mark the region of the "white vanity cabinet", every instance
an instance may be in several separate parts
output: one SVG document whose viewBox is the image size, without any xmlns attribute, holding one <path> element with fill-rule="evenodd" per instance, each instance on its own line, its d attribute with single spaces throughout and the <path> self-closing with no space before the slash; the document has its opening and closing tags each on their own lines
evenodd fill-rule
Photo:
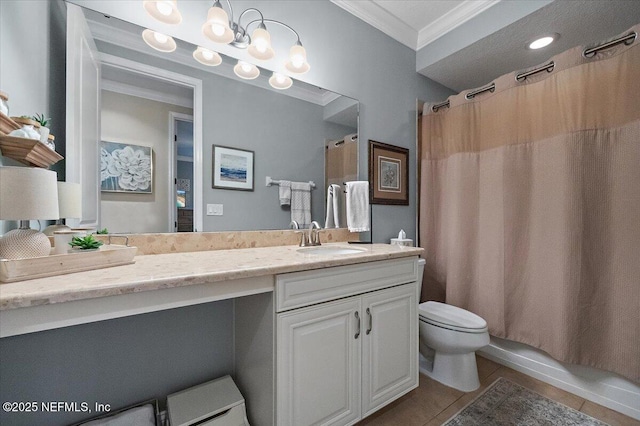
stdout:
<svg viewBox="0 0 640 426">
<path fill-rule="evenodd" d="M 276 424 L 280 426 L 331 425 L 344 425 L 353 424 L 417 386 L 418 374 L 417 258 L 412 257 L 279 275 L 276 279 Z"/>
</svg>

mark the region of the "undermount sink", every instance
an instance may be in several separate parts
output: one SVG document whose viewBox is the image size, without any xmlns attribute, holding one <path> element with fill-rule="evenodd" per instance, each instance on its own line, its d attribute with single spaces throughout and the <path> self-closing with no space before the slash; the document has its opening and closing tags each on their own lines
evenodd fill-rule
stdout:
<svg viewBox="0 0 640 426">
<path fill-rule="evenodd" d="M 310 247 L 298 249 L 297 251 L 304 254 L 321 255 L 329 256 L 336 255 L 345 255 L 362 253 L 367 250 L 354 248 L 344 247 L 336 247 L 318 246 L 315 247 Z"/>
</svg>

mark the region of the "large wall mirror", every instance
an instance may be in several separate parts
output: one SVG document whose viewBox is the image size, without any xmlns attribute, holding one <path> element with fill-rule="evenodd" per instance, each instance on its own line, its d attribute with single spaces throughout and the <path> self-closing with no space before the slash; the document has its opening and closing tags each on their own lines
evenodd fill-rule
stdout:
<svg viewBox="0 0 640 426">
<path fill-rule="evenodd" d="M 290 207 L 280 205 L 278 185 L 267 186 L 265 179 L 314 182 L 315 188 L 311 190 L 311 219 L 324 223 L 327 185 L 357 178 L 358 101 L 296 80 L 287 90 L 276 90 L 269 85 L 270 71 L 261 68 L 261 75 L 253 80 L 242 80 L 232 72 L 237 60 L 222 55 L 222 64 L 213 68 L 200 64 L 191 56 L 197 46 L 177 39 L 177 49 L 171 53 L 156 52 L 142 40 L 142 27 L 84 8 L 78 8 L 86 21 L 89 34 L 95 45 L 94 58 L 100 63 L 99 82 L 99 170 L 81 170 L 83 153 L 94 158 L 95 152 L 81 144 L 92 140 L 79 137 L 76 145 L 70 143 L 67 159 L 73 176 L 85 182 L 87 176 L 98 180 L 97 199 L 87 204 L 96 206 L 98 226 L 114 233 L 287 229 L 291 218 Z M 253 190 L 222 189 L 213 185 L 212 180 L 219 164 L 214 164 L 213 146 L 237 150 L 240 156 L 248 153 L 253 161 Z M 135 192 L 119 189 L 114 166 L 106 160 L 116 149 L 123 156 L 127 147 L 136 152 L 151 152 L 151 184 Z M 77 33 L 69 30 L 68 37 L 77 37 Z M 88 189 L 96 189 L 93 181 Z"/>
</svg>

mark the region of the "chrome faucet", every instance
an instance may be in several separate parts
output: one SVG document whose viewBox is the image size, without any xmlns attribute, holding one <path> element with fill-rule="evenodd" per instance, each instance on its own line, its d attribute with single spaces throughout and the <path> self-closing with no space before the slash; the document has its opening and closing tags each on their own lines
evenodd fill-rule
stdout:
<svg viewBox="0 0 640 426">
<path fill-rule="evenodd" d="M 308 232 L 308 241 L 309 245 L 313 246 L 317 246 L 321 245 L 319 234 L 320 230 L 322 229 L 317 221 L 312 221 L 309 227 Z"/>
<path fill-rule="evenodd" d="M 289 225 L 290 229 L 294 229 L 298 230 L 299 229 L 299 225 L 297 221 L 293 220 L 289 223 Z"/>
</svg>

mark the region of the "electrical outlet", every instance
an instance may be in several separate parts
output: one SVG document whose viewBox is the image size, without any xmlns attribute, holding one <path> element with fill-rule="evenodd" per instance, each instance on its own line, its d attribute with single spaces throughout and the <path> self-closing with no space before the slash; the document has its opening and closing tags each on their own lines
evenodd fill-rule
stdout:
<svg viewBox="0 0 640 426">
<path fill-rule="evenodd" d="M 223 204 L 207 204 L 207 215 L 210 216 L 222 216 L 223 214 Z"/>
</svg>

